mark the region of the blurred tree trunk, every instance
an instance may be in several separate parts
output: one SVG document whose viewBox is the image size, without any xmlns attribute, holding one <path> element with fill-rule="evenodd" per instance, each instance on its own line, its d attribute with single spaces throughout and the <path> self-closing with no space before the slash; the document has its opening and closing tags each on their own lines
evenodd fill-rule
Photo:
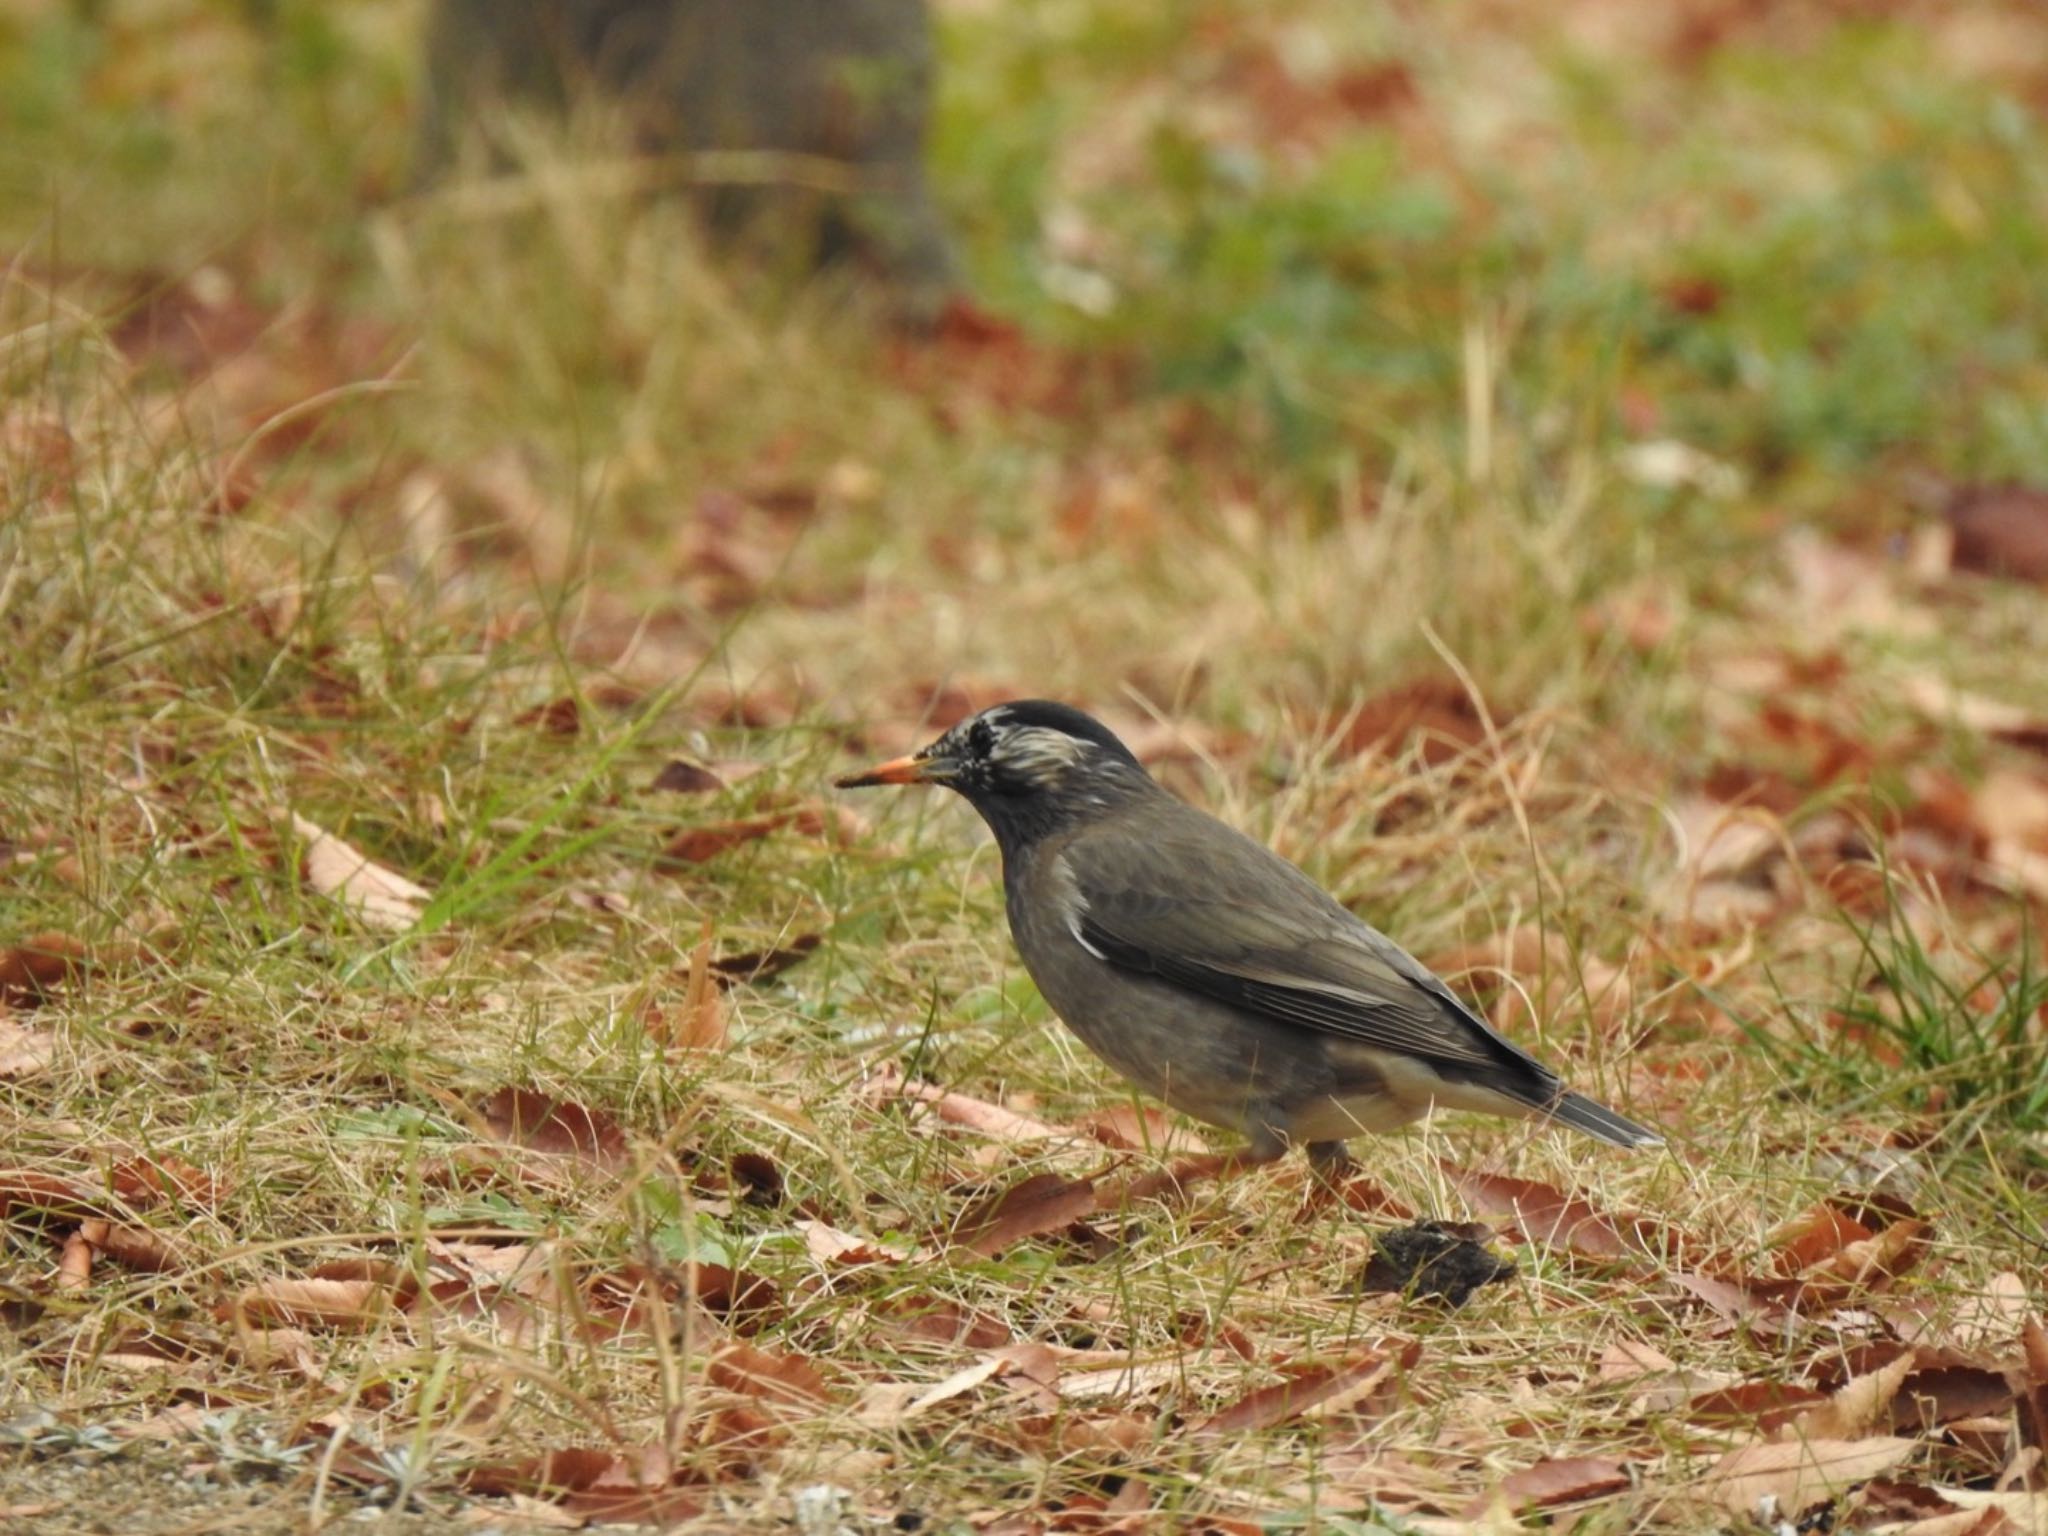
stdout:
<svg viewBox="0 0 2048 1536">
<path fill-rule="evenodd" d="M 474 136 L 488 145 L 496 108 L 511 104 L 565 112 L 588 92 L 622 108 L 642 153 L 703 157 L 693 181 L 711 226 L 724 237 L 772 241 L 775 252 L 810 265 L 856 255 L 876 263 L 896 286 L 899 307 L 914 315 L 934 312 L 954 282 L 950 250 L 925 181 L 922 158 L 934 65 L 926 0 L 433 0 L 426 39 L 426 97 L 420 125 L 419 170 L 423 179 L 444 173 Z"/>
</svg>

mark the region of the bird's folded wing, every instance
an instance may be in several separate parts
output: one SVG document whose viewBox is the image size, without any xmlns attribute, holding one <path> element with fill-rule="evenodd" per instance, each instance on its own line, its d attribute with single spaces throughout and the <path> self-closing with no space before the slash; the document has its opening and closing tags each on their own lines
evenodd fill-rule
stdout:
<svg viewBox="0 0 2048 1536">
<path fill-rule="evenodd" d="M 1260 861 L 1248 867 L 1242 851 L 1185 846 L 1178 841 L 1104 831 L 1073 841 L 1059 856 L 1073 879 L 1075 935 L 1104 961 L 1266 1017 L 1425 1059 L 1487 1067 L 1534 1061 L 1486 1027 L 1427 969 L 1338 906 L 1298 871 L 1254 843 Z"/>
</svg>

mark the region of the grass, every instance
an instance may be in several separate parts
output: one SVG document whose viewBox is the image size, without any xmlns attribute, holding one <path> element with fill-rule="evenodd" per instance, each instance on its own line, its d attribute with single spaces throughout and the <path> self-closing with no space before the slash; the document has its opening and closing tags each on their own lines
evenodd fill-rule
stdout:
<svg viewBox="0 0 2048 1536">
<path fill-rule="evenodd" d="M 1925 678 L 2048 716 L 2041 594 L 1895 558 L 1929 521 L 1918 487 L 2043 477 L 2042 82 L 2017 9 L 1679 23 L 1585 0 L 1546 17 L 1324 5 L 949 7 L 934 171 L 978 291 L 1016 335 L 907 348 L 877 338 L 844 285 L 779 295 L 710 259 L 681 209 L 618 191 L 536 139 L 517 210 L 404 194 L 411 7 L 0 6 L 1 952 L 63 935 L 90 957 L 68 980 L 0 982 L 30 1062 L 0 1071 L 0 1318 L 13 1336 L 0 1411 L 0 1505 L 49 1529 L 298 1528 L 382 1502 L 425 1531 L 542 1490 L 541 1452 L 668 1456 L 667 1511 L 740 1525 L 799 1519 L 1102 1528 L 1122 1514 L 1327 1531 L 1432 1530 L 1493 1495 L 1575 1532 L 1740 1528 L 1709 1480 L 1717 1456 L 1783 1424 L 1700 1406 L 1719 1385 L 1822 1396 L 1919 1338 L 2016 1370 L 2018 1311 L 2041 1312 L 2042 893 L 2003 850 L 2042 775 L 2026 745 L 1911 703 Z M 1314 1201 L 1297 1166 L 1162 1197 L 1127 1192 L 1179 1154 L 1076 1135 L 1007 1141 L 874 1094 L 885 1068 L 1065 1129 L 1138 1105 L 1050 1019 L 1009 948 L 990 849 L 964 809 L 915 795 L 839 800 L 831 775 L 921 739 L 961 698 L 1071 696 L 1146 737 L 1173 786 L 1292 856 L 1598 1094 L 1670 1128 L 1674 1152 L 1645 1158 L 1458 1116 L 1360 1148 L 1375 1188 L 1413 1212 L 1513 1224 L 1458 1172 L 1509 1175 L 1662 1224 L 1648 1245 L 1508 1240 L 1521 1274 L 1453 1314 L 1357 1291 L 1381 1216 Z M 1988 1489 L 2036 1427 L 2010 1402 L 1914 1428 L 1894 1482 Z M 982 1256 L 945 1243 L 971 1209 L 1032 1174 L 1098 1178 L 1099 1210 Z M 427 892 L 395 927 L 321 888 L 293 812 Z M 1359 1399 L 1203 1433 L 1248 1393 L 1420 1347 Z M 786 971 L 718 993 L 722 1047 L 687 1049 L 707 924 L 714 958 L 820 942 Z M 580 1132 L 510 1134 L 490 1108 L 509 1087 L 562 1107 Z M 1622 1479 L 1529 1492 L 1532 1463 L 1610 1459 Z M 1747 1277 L 1755 1306 L 1724 1317 L 1686 1286 L 1686 1274 Z M 1850 1281 L 1834 1266 L 1852 1242 L 1926 1244 Z M 714 789 L 651 789 L 672 757 L 710 765 Z M 906 1411 L 1007 1340 L 1001 1371 Z M 1853 1529 L 1890 1517 L 1867 1487 L 1836 1512 Z M 662 853 L 688 832 L 729 844 L 698 862 Z"/>
</svg>

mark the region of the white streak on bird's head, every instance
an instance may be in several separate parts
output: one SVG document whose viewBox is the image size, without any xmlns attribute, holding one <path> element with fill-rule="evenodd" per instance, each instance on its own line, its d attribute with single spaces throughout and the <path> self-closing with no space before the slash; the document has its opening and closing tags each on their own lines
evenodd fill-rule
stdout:
<svg viewBox="0 0 2048 1536">
<path fill-rule="evenodd" d="M 976 801 L 1045 797 L 1078 808 L 1106 805 L 1119 783 L 1150 782 L 1134 756 L 1107 728 L 1080 711 L 1044 700 L 995 705 L 956 725 L 917 756 L 934 770 L 932 776 Z"/>
</svg>

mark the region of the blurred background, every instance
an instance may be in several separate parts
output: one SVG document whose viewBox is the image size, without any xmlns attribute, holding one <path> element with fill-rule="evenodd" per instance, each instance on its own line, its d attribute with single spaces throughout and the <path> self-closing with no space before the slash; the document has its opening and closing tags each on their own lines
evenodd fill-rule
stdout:
<svg viewBox="0 0 2048 1536">
<path fill-rule="evenodd" d="M 0 8 L 0 235 L 16 273 L 113 317 L 107 337 L 148 389 L 180 392 L 183 427 L 233 445 L 233 498 L 267 517 L 345 526 L 358 554 L 451 581 L 516 560 L 556 602 L 573 592 L 572 650 L 642 678 L 710 668 L 765 721 L 817 703 L 855 719 L 893 689 L 1059 692 L 1255 724 L 1276 709 L 1340 710 L 1441 662 L 1424 621 L 1489 692 L 1657 713 L 1609 654 L 1682 609 L 1722 609 L 1788 526 L 1809 523 L 1873 549 L 1987 486 L 2048 484 L 2042 218 L 2048 38 L 2033 6 L 1852 0 L 1401 4 L 1266 3 L 789 5 L 782 29 L 704 24 L 714 6 L 7 0 Z M 733 236 L 730 199 L 773 191 L 816 219 Z"/>
</svg>

